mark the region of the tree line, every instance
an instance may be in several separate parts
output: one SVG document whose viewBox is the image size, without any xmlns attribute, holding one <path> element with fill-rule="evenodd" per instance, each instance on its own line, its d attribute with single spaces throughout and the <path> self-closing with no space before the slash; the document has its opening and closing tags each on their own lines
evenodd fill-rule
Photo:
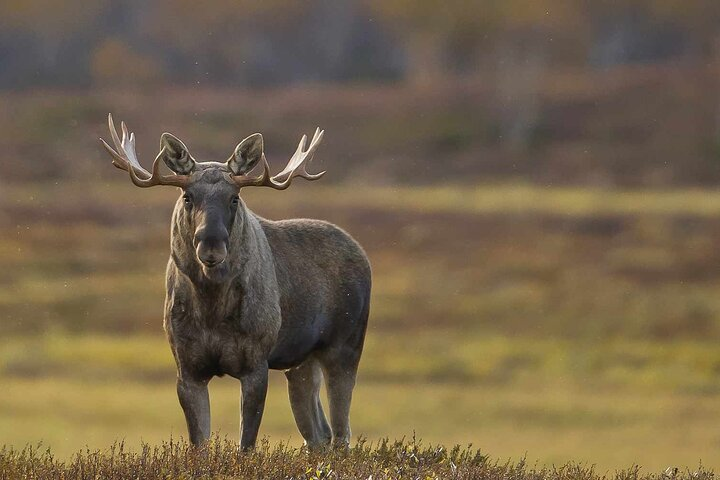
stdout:
<svg viewBox="0 0 720 480">
<path fill-rule="evenodd" d="M 189 0 L 66 0 L 58 3 L 47 0 L 6 0 L 0 3 L 0 87 L 150 85 L 155 84 L 272 85 L 314 82 L 387 81 L 431 82 L 448 76 L 467 75 L 498 67 L 538 69 L 564 65 L 603 68 L 620 64 L 657 62 L 672 59 L 714 59 L 720 43 L 720 3 L 713 0 L 611 0 L 446 0 L 440 3 L 426 0 L 309 0 L 301 2 L 282 0 L 216 0 L 208 3 Z"/>
</svg>

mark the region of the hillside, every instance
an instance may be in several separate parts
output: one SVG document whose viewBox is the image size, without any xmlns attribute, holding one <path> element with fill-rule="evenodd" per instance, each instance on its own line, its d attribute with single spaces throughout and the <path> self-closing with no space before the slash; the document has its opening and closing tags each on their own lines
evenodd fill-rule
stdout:
<svg viewBox="0 0 720 480">
<path fill-rule="evenodd" d="M 269 161 L 278 168 L 289 157 L 301 135 L 320 125 L 328 132 L 317 158 L 318 166 L 330 169 L 325 183 L 346 181 L 388 184 L 479 183 L 520 180 L 543 185 L 643 186 L 714 185 L 720 181 L 720 100 L 717 95 L 718 71 L 712 68 L 685 65 L 549 71 L 535 82 L 498 89 L 501 82 L 490 74 L 461 80 L 449 80 L 430 86 L 326 86 L 251 90 L 201 87 L 131 90 L 0 92 L 0 147 L 6 160 L 1 182 L 17 182 L 40 179 L 55 181 L 116 178 L 96 138 L 107 135 L 106 116 L 110 111 L 137 133 L 140 157 L 149 164 L 156 154 L 159 135 L 165 130 L 179 135 L 199 159 L 225 160 L 239 140 L 256 130 L 264 133 Z"/>
</svg>

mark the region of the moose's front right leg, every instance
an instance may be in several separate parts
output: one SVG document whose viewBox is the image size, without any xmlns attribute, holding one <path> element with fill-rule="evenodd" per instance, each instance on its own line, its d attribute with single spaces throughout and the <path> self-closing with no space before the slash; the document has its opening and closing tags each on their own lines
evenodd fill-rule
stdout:
<svg viewBox="0 0 720 480">
<path fill-rule="evenodd" d="M 210 436 L 211 431 L 210 422 L 210 409 L 208 387 L 208 380 L 197 380 L 178 377 L 177 386 L 177 391 L 180 403 L 185 415 L 190 441 L 195 446 L 201 446 Z"/>
</svg>

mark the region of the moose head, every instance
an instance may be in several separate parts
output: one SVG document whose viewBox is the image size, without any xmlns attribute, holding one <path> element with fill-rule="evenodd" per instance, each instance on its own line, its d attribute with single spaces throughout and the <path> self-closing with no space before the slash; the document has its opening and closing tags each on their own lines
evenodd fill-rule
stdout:
<svg viewBox="0 0 720 480">
<path fill-rule="evenodd" d="M 172 134 L 163 132 L 160 142 L 160 151 L 154 161 L 151 173 L 141 166 L 136 154 L 134 133 L 128 133 L 125 123 L 121 122 L 122 139 L 118 135 L 111 114 L 108 119 L 110 133 L 115 149 L 102 139 L 102 144 L 111 156 L 113 165 L 122 170 L 127 171 L 133 184 L 143 188 L 164 185 L 182 188 L 182 208 L 178 213 L 177 218 L 181 225 L 180 229 L 188 238 L 192 245 L 203 272 L 208 278 L 222 277 L 222 271 L 228 267 L 223 265 L 228 255 L 230 235 L 238 217 L 237 212 L 241 202 L 239 196 L 240 189 L 244 187 L 267 187 L 279 190 L 285 190 L 296 176 L 315 181 L 326 173 L 309 174 L 306 169 L 323 137 L 323 131 L 318 128 L 306 149 L 307 136 L 302 137 L 295 152 L 283 170 L 275 175 L 271 175 L 269 166 L 264 154 L 263 138 L 260 133 L 252 134 L 239 143 L 226 162 L 200 162 L 195 160 L 184 143 Z M 262 164 L 262 173 L 256 177 L 248 175 L 258 164 Z M 166 175 L 160 173 L 161 162 L 171 170 L 172 174 Z"/>
</svg>

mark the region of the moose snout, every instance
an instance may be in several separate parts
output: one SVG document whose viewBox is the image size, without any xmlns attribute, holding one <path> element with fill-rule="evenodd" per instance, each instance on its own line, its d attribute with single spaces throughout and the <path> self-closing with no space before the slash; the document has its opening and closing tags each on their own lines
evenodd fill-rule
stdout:
<svg viewBox="0 0 720 480">
<path fill-rule="evenodd" d="M 200 244 L 196 251 L 198 259 L 207 267 L 213 267 L 222 263 L 225 259 L 227 255 L 227 250 L 224 244 L 222 244 L 215 248 L 207 248 Z"/>
<path fill-rule="evenodd" d="M 196 249 L 196 254 L 199 261 L 207 267 L 213 267 L 222 263 L 227 258 L 227 249 L 228 235 L 224 228 L 217 231 L 209 233 L 207 229 L 201 228 L 196 232 L 194 241 Z"/>
</svg>

